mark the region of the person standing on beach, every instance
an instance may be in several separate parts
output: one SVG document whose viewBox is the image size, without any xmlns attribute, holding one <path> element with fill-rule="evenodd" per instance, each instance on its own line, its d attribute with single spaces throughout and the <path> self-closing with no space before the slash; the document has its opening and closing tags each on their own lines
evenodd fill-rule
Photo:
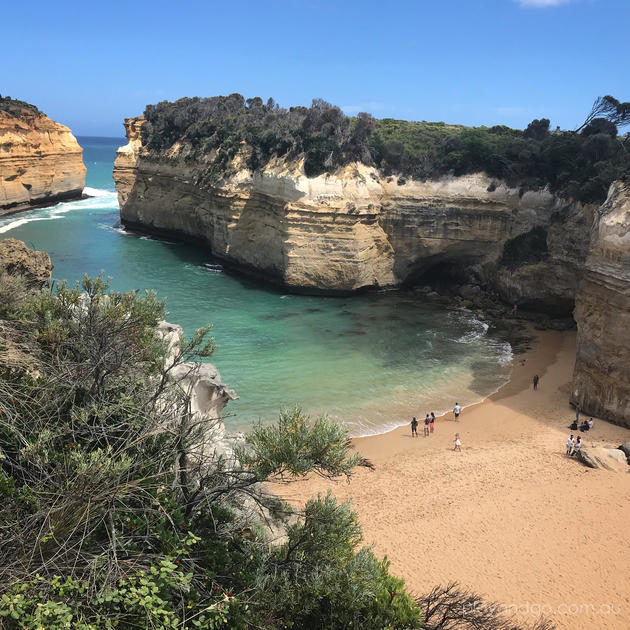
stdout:
<svg viewBox="0 0 630 630">
<path fill-rule="evenodd" d="M 412 438 L 413 437 L 417 437 L 417 430 L 418 422 L 416 418 L 414 417 L 413 416 L 411 423 Z"/>
<path fill-rule="evenodd" d="M 461 407 L 457 401 L 456 403 L 453 412 L 454 412 L 455 420 L 458 420 L 459 416 L 461 412 Z"/>
<path fill-rule="evenodd" d="M 572 452 L 574 444 L 574 439 L 572 433 L 567 440 L 566 446 L 567 448 L 566 455 L 570 456 Z"/>
<path fill-rule="evenodd" d="M 537 390 L 538 385 L 539 381 L 539 377 L 536 373 L 533 378 L 533 389 L 536 390 Z"/>
<path fill-rule="evenodd" d="M 577 439 L 572 452 L 571 454 L 574 455 L 578 455 L 581 450 L 582 445 L 582 441 L 581 436 L 578 435 Z"/>
<path fill-rule="evenodd" d="M 427 412 L 424 422 L 424 437 L 430 436 L 429 435 L 430 429 L 430 417 L 428 413 Z"/>
<path fill-rule="evenodd" d="M 435 416 L 434 412 L 431 412 L 430 416 L 430 432 L 433 433 L 434 431 L 435 420 Z"/>
<path fill-rule="evenodd" d="M 459 435 L 459 433 L 456 433 L 455 438 L 455 443 L 454 450 L 462 452 L 461 451 L 461 441 Z"/>
</svg>

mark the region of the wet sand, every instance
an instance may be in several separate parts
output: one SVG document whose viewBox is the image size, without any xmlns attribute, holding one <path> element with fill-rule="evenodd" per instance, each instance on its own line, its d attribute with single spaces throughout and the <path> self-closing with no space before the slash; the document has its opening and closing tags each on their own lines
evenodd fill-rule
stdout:
<svg viewBox="0 0 630 630">
<path fill-rule="evenodd" d="M 408 426 L 383 435 L 353 440 L 357 449 L 375 464 L 376 471 L 359 470 L 349 483 L 330 483 L 314 477 L 283 489 L 283 497 L 300 505 L 310 496 L 330 488 L 341 501 L 352 497 L 368 544 L 373 543 L 376 554 L 390 558 L 393 572 L 405 578 L 410 592 L 424 593 L 437 584 L 456 581 L 516 611 L 522 621 L 532 621 L 541 610 L 560 628 L 630 629 L 630 473 L 588 469 L 565 455 L 565 444 L 574 412 L 568 402 L 574 360 L 575 332 L 538 332 L 531 352 L 516 356 L 511 381 L 484 402 L 465 408 L 456 423 L 452 414 L 437 419 L 435 432 L 425 439 L 419 424 L 419 437 L 414 439 Z M 617 445 L 630 440 L 630 430 L 595 419 L 594 430 L 582 435 L 586 445 Z M 462 452 L 453 451 L 455 432 L 461 434 Z M 409 409 L 421 421 L 430 409 Z M 531 386 L 533 374 L 541 375 L 537 392 Z"/>
</svg>

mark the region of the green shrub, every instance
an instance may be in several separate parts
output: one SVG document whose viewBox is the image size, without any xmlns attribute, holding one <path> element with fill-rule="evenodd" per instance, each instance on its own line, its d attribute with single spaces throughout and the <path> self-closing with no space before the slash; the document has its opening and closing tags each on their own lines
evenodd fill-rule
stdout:
<svg viewBox="0 0 630 630">
<path fill-rule="evenodd" d="M 251 170 L 261 169 L 274 157 L 304 158 L 305 175 L 312 177 L 331 172 L 355 160 L 379 167 L 384 175 L 397 174 L 418 179 L 436 178 L 451 173 L 458 175 L 482 171 L 513 186 L 536 189 L 548 186 L 555 193 L 587 202 L 604 200 L 611 181 L 630 177 L 630 160 L 626 138 L 616 138 L 616 123 L 604 118 L 593 118 L 582 132 L 562 131 L 549 132 L 549 119 L 532 120 L 524 132 L 503 126 L 473 128 L 442 123 L 414 122 L 390 119 L 375 120 L 368 114 L 360 113 L 357 118 L 346 117 L 340 109 L 320 99 L 314 99 L 310 108 L 302 107 L 280 108 L 271 98 L 265 105 L 260 97 L 245 100 L 240 94 L 233 94 L 226 97 L 188 98 L 146 106 L 146 123 L 142 128 L 143 145 L 154 155 L 169 148 L 176 142 L 183 142 L 188 148 L 187 157 L 206 165 L 200 170 L 199 185 L 212 185 L 234 173 L 233 160 L 242 149 Z"/>
<path fill-rule="evenodd" d="M 285 482 L 312 472 L 331 478 L 350 475 L 354 466 L 370 464 L 351 452 L 348 436 L 342 428 L 323 418 L 311 423 L 298 409 L 282 414 L 277 425 L 256 428 L 237 452 L 219 455 L 209 443 L 217 418 L 192 416 L 190 391 L 169 379 L 170 371 L 184 362 L 210 356 L 214 347 L 208 328 L 201 329 L 188 341 L 182 338 L 174 355 L 154 329 L 166 311 L 154 294 L 110 292 L 104 279 L 85 277 L 81 289 L 60 284 L 56 293 L 39 292 L 25 298 L 1 325 L 12 328 L 12 342 L 30 361 L 7 360 L 0 371 L 0 588 L 0 626 L 11 629 L 191 628 L 220 629 L 343 628 L 360 621 L 365 629 L 418 627 L 419 612 L 397 579 L 389 576 L 388 565 L 363 547 L 355 513 L 328 497 L 310 500 L 303 512 L 289 509 L 260 482 Z M 266 522 L 293 516 L 286 546 L 272 546 Z"/>
</svg>

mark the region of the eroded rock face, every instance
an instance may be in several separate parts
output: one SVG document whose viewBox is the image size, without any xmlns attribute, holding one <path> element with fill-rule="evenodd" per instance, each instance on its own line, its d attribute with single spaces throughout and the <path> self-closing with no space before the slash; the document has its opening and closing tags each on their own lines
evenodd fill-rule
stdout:
<svg viewBox="0 0 630 630">
<path fill-rule="evenodd" d="M 578 327 L 576 361 L 573 383 L 573 399 L 578 402 L 585 413 L 605 418 L 626 426 L 630 425 L 630 185 L 617 182 L 611 186 L 608 198 L 598 212 L 593 225 L 591 245 L 576 303 L 575 316 Z"/>
<path fill-rule="evenodd" d="M 490 283 L 508 302 L 570 314 L 589 235 L 582 236 L 583 207 L 563 201 L 544 191 L 522 193 L 480 174 L 422 182 L 382 176 L 373 168 L 354 163 L 331 175 L 307 178 L 300 163 L 272 161 L 260 172 L 252 173 L 235 162 L 236 174 L 212 187 L 198 184 L 206 164 L 186 159 L 188 147 L 176 145 L 162 155 L 149 155 L 140 140 L 141 118 L 125 120 L 129 144 L 119 149 L 113 172 L 121 206 L 121 221 L 128 227 L 190 239 L 206 244 L 215 258 L 289 288 L 306 292 L 352 292 L 363 289 L 391 287 L 415 282 L 425 274 L 451 266 L 468 271 L 474 266 L 481 282 Z M 509 270 L 501 261 L 507 242 L 542 226 L 549 240 L 544 253 L 525 263 L 517 259 Z M 561 234 L 574 234 L 575 247 L 568 246 Z"/>
<path fill-rule="evenodd" d="M 0 215 L 67 200 L 80 199 L 85 183 L 85 168 L 82 158 L 82 150 L 68 127 L 55 122 L 43 114 L 39 115 L 29 110 L 25 110 L 17 117 L 0 110 Z"/>
<path fill-rule="evenodd" d="M 51 272 L 53 268 L 49 255 L 45 252 L 34 250 L 27 247 L 23 242 L 13 238 L 9 238 L 0 241 L 0 274 L 5 273 L 24 276 L 33 287 L 40 287 L 49 280 Z"/>
<path fill-rule="evenodd" d="M 184 362 L 170 369 L 169 375 L 172 381 L 178 384 L 186 394 L 190 396 L 191 404 L 191 411 L 194 416 L 204 416 L 211 423 L 217 420 L 217 437 L 222 438 L 226 435 L 222 420 L 222 412 L 229 401 L 237 398 L 236 393 L 222 382 L 221 377 L 216 367 L 210 363 Z M 182 326 L 164 321 L 160 321 L 158 327 L 158 334 L 168 343 L 169 355 L 167 362 L 167 368 L 172 365 L 179 350 L 180 340 L 183 334 Z"/>
</svg>

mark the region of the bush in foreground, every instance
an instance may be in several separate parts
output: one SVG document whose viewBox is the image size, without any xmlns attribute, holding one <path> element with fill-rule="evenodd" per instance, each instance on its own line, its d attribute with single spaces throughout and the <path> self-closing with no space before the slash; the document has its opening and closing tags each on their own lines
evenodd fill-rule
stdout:
<svg viewBox="0 0 630 630">
<path fill-rule="evenodd" d="M 11 343 L 22 348 L 21 361 L 12 361 L 10 352 L 0 374 L 0 606 L 2 628 L 62 628 L 268 628 L 419 628 L 419 610 L 400 580 L 389 575 L 387 560 L 378 560 L 369 548 L 361 547 L 361 532 L 352 509 L 327 495 L 311 499 L 300 513 L 293 513 L 265 490 L 264 481 L 284 481 L 313 472 L 332 478 L 351 475 L 353 467 L 367 463 L 351 453 L 348 439 L 341 427 L 321 418 L 312 425 L 299 409 L 284 413 L 275 427 L 258 427 L 235 453 L 219 443 L 206 448 L 219 419 L 192 415 L 190 391 L 167 378 L 175 366 L 211 355 L 214 346 L 205 328 L 188 341 L 182 339 L 174 357 L 155 331 L 166 310 L 153 294 L 109 292 L 106 281 L 86 277 L 82 286 L 20 297 L 13 309 L 3 311 L 2 330 L 11 332 Z M 272 541 L 267 523 L 279 517 L 293 517 L 284 541 Z"/>
</svg>

